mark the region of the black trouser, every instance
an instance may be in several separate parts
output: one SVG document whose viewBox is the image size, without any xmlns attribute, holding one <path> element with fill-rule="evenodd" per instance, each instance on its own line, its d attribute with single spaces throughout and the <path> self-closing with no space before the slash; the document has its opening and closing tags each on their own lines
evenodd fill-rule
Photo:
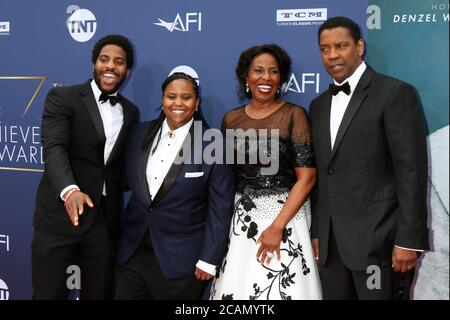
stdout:
<svg viewBox="0 0 450 320">
<path fill-rule="evenodd" d="M 116 241 L 112 236 L 105 208 L 105 199 L 103 198 L 100 205 L 97 209 L 95 218 L 89 230 L 81 236 L 68 236 L 35 229 L 32 244 L 32 273 L 33 299 L 67 299 L 69 291 L 68 287 L 77 282 L 73 281 L 77 269 L 68 269 L 69 266 L 77 266 L 81 272 L 81 281 L 80 296 L 81 300 L 98 299 L 112 299 L 113 276 L 116 250 Z"/>
<path fill-rule="evenodd" d="M 139 300 L 143 299 L 156 300 L 192 300 L 201 299 L 203 293 L 209 281 L 203 281 L 197 280 L 194 274 L 185 277 L 174 279 L 167 279 L 161 271 L 153 251 L 148 233 L 147 233 L 139 247 L 129 260 L 123 265 L 117 265 L 116 281 L 117 285 L 117 299 L 122 299 L 127 300 L 132 299 Z"/>
<path fill-rule="evenodd" d="M 337 247 L 333 230 L 330 227 L 330 238 L 328 248 L 328 257 L 325 265 L 319 269 L 322 286 L 323 295 L 323 299 L 328 300 L 345 300 L 349 299 L 374 300 L 409 300 L 410 289 L 414 276 L 414 269 L 404 273 L 394 272 L 390 264 L 379 268 L 379 288 L 374 288 L 370 289 L 368 282 L 373 285 L 374 283 L 370 277 L 375 274 L 372 270 L 367 271 L 353 271 L 346 267 L 341 258 Z"/>
</svg>

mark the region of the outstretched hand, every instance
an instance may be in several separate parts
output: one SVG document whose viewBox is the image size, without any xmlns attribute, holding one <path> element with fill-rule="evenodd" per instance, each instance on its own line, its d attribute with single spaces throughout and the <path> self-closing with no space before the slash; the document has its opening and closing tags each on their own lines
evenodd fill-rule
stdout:
<svg viewBox="0 0 450 320">
<path fill-rule="evenodd" d="M 64 203 L 65 208 L 68 215 L 74 226 L 78 226 L 79 215 L 82 215 L 84 211 L 84 204 L 85 204 L 92 208 L 94 207 L 93 203 L 90 197 L 86 194 L 78 190 L 72 193 L 71 193 Z"/>
</svg>

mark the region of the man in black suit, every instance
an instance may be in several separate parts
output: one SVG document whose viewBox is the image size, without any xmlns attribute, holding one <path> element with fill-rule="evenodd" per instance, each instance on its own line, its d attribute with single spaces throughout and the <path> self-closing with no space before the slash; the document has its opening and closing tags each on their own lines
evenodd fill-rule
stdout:
<svg viewBox="0 0 450 320">
<path fill-rule="evenodd" d="M 119 35 L 108 35 L 99 40 L 92 50 L 93 79 L 79 85 L 53 88 L 47 95 L 42 118 L 42 140 L 44 151 L 45 170 L 37 191 L 34 219 L 34 234 L 32 244 L 32 282 L 34 299 L 68 299 L 68 276 L 81 274 L 80 299 L 112 299 L 112 285 L 119 215 L 121 207 L 121 196 L 120 173 L 123 150 L 130 127 L 138 121 L 139 115 L 136 106 L 116 92 L 129 75 L 134 63 L 133 48 L 128 39 Z"/>
<path fill-rule="evenodd" d="M 318 184 L 312 207 L 313 220 L 312 235 L 316 258 L 319 263 L 324 299 L 397 299 L 401 295 L 409 298 L 409 289 L 418 257 L 421 251 L 428 249 L 427 228 L 427 168 L 426 125 L 418 99 L 413 87 L 399 80 L 377 73 L 363 61 L 364 45 L 359 26 L 351 20 L 344 17 L 333 17 L 323 23 L 318 32 L 320 51 L 325 69 L 335 79 L 330 89 L 312 101 L 310 108 L 314 147 L 318 171 Z"/>
</svg>

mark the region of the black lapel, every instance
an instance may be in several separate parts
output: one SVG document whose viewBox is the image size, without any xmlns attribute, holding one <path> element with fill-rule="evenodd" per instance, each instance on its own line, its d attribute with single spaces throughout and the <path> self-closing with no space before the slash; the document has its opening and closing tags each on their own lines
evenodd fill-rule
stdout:
<svg viewBox="0 0 450 320">
<path fill-rule="evenodd" d="M 106 138 L 104 130 L 103 124 L 100 113 L 98 109 L 98 106 L 96 101 L 90 84 L 90 80 L 82 86 L 81 91 L 82 99 L 86 106 L 94 123 L 97 135 L 104 145 Z"/>
<path fill-rule="evenodd" d="M 331 147 L 330 124 L 331 100 L 331 94 L 328 91 L 323 98 L 324 102 L 320 104 L 320 109 L 319 107 L 320 112 L 319 117 L 320 124 L 319 128 L 321 128 L 320 139 L 323 139 L 324 143 L 322 147 L 323 148 L 322 153 L 326 155 L 326 160 L 330 159 L 331 153 Z"/>
<path fill-rule="evenodd" d="M 116 155 L 117 154 L 117 150 L 125 143 L 125 140 L 127 132 L 133 121 L 131 108 L 128 105 L 126 101 L 122 98 L 123 103 L 122 101 L 123 119 L 123 123 L 120 131 L 116 141 L 110 154 L 107 161 L 106 165 L 108 165 Z"/>
<path fill-rule="evenodd" d="M 167 174 L 161 186 L 156 195 L 153 199 L 152 204 L 153 205 L 157 204 L 167 193 L 174 182 L 181 168 L 187 157 L 191 156 L 191 152 L 187 152 L 182 155 L 183 160 L 182 163 L 175 163 L 178 161 L 174 161 Z M 193 150 L 194 146 L 194 128 L 195 126 L 193 122 L 189 131 L 182 145 L 181 150 Z"/>
<path fill-rule="evenodd" d="M 140 158 L 139 166 L 138 171 L 138 177 L 140 188 L 143 192 L 144 193 L 144 197 L 149 207 L 152 201 L 151 200 L 148 183 L 147 180 L 146 171 L 148 160 L 150 154 L 151 146 L 146 150 L 142 150 L 142 154 Z M 144 141 L 147 131 L 148 133 L 148 128 L 144 135 L 144 139 L 141 140 Z"/>
<path fill-rule="evenodd" d="M 373 69 L 367 66 L 365 71 L 361 77 L 357 85 L 347 108 L 345 112 L 337 133 L 336 139 L 333 148 L 330 160 L 331 161 L 336 153 L 336 149 L 337 150 L 351 122 L 367 95 L 367 90 L 366 90 L 370 83 L 374 73 Z"/>
</svg>

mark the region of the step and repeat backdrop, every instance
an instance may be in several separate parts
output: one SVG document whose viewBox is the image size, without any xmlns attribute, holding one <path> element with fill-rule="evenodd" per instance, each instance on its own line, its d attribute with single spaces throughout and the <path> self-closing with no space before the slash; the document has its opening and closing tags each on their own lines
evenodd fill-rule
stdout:
<svg viewBox="0 0 450 320">
<path fill-rule="evenodd" d="M 285 48 L 293 60 L 293 68 L 286 86 L 284 99 L 308 108 L 310 101 L 327 88 L 331 80 L 322 66 L 317 43 L 317 31 L 320 24 L 329 17 L 340 15 L 346 16 L 361 24 L 367 44 L 366 61 L 377 70 L 413 84 L 418 89 L 428 122 L 430 153 L 429 224 L 432 250 L 423 255 L 413 291 L 413 299 L 449 299 L 449 266 L 448 125 L 449 96 L 448 39 L 449 2 L 422 0 L 350 0 L 208 1 L 162 0 L 144 2 L 135 0 L 67 1 L 0 1 L 0 300 L 31 299 L 31 257 L 32 221 L 36 189 L 44 167 L 40 133 L 41 115 L 46 94 L 54 86 L 78 84 L 92 77 L 91 49 L 97 40 L 106 34 L 117 33 L 127 36 L 135 45 L 136 65 L 122 90 L 123 94 L 140 107 L 142 121 L 157 117 L 161 96 L 160 85 L 167 75 L 176 69 L 193 75 L 201 85 L 203 115 L 212 127 L 218 127 L 225 112 L 241 104 L 236 95 L 235 67 L 240 53 L 250 46 L 266 43 L 275 43 Z"/>
</svg>

